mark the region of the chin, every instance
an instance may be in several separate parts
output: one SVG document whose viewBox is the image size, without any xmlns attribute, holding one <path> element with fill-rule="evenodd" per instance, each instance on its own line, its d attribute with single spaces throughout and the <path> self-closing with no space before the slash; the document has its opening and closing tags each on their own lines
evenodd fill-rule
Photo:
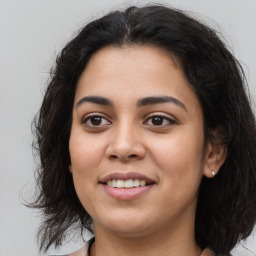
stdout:
<svg viewBox="0 0 256 256">
<path fill-rule="evenodd" d="M 145 217 L 145 215 L 140 217 L 138 214 L 134 215 L 126 213 L 121 215 L 114 214 L 110 216 L 109 217 L 105 216 L 105 220 L 102 220 L 101 225 L 105 229 L 109 230 L 109 231 L 124 237 L 137 237 L 143 235 L 145 235 L 152 227 L 148 221 L 148 218 Z M 94 225 L 99 225 L 99 222 L 94 222 Z"/>
</svg>

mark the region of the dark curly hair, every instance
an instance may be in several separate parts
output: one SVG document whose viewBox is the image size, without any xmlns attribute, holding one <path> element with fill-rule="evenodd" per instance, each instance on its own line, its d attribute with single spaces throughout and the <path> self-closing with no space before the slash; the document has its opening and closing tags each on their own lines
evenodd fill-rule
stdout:
<svg viewBox="0 0 256 256">
<path fill-rule="evenodd" d="M 39 189 L 38 197 L 31 205 L 42 210 L 44 215 L 44 221 L 39 231 L 40 249 L 47 250 L 50 245 L 60 246 L 67 231 L 73 224 L 78 224 L 82 231 L 86 229 L 92 231 L 92 220 L 81 204 L 76 194 L 73 183 L 72 176 L 68 169 L 70 163 L 69 142 L 72 118 L 72 109 L 77 82 L 92 55 L 101 48 L 110 45 L 118 47 L 129 45 L 149 45 L 160 48 L 175 55 L 180 61 L 184 74 L 197 95 L 202 107 L 204 115 L 205 139 L 215 140 L 227 148 L 227 158 L 216 177 L 209 179 L 203 177 L 200 188 L 195 221 L 195 236 L 197 244 L 202 248 L 209 247 L 218 255 L 228 255 L 237 242 L 247 237 L 252 231 L 256 218 L 256 130 L 255 119 L 250 102 L 246 83 L 242 67 L 220 39 L 217 32 L 196 20 L 184 12 L 159 5 L 152 5 L 139 8 L 133 6 L 123 11 L 116 11 L 90 23 L 80 30 L 78 35 L 68 43 L 57 58 L 56 65 L 52 72 L 51 80 L 47 88 L 40 111 L 34 121 L 35 147 L 40 157 L 40 165 L 37 170 L 37 178 Z"/>
</svg>

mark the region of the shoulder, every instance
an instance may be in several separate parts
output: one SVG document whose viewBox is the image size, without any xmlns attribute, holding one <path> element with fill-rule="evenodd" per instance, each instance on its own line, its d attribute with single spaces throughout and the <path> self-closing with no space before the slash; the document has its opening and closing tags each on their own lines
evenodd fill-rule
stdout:
<svg viewBox="0 0 256 256">
<path fill-rule="evenodd" d="M 211 250 L 207 248 L 203 250 L 200 256 L 216 256 L 216 254 Z"/>
<path fill-rule="evenodd" d="M 88 240 L 82 248 L 72 253 L 65 255 L 57 255 L 60 256 L 89 256 L 89 249 L 90 247 L 93 243 L 95 239 L 93 238 L 95 237 L 91 238 L 89 241 Z M 51 256 L 58 256 L 56 255 L 48 255 Z"/>
<path fill-rule="evenodd" d="M 72 253 L 64 255 L 48 255 L 51 256 L 88 256 L 88 243 L 86 243 L 82 248 Z"/>
<path fill-rule="evenodd" d="M 82 248 L 70 254 L 64 256 L 86 256 L 90 255 L 88 253 L 88 241 Z"/>
</svg>

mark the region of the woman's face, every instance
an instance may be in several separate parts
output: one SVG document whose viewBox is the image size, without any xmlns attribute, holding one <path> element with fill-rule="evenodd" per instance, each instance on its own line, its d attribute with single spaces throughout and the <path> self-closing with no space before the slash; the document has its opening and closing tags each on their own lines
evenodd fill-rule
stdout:
<svg viewBox="0 0 256 256">
<path fill-rule="evenodd" d="M 78 83 L 73 110 L 73 119 L 69 146 L 71 159 L 70 170 L 73 176 L 74 183 L 77 194 L 83 206 L 93 219 L 95 232 L 105 231 L 127 236 L 138 236 L 162 232 L 179 227 L 187 230 L 189 225 L 193 227 L 198 190 L 203 173 L 207 171 L 207 151 L 205 153 L 202 109 L 196 96 L 180 68 L 175 64 L 175 60 L 160 49 L 143 46 L 126 47 L 120 48 L 110 46 L 100 50 L 92 56 Z"/>
</svg>

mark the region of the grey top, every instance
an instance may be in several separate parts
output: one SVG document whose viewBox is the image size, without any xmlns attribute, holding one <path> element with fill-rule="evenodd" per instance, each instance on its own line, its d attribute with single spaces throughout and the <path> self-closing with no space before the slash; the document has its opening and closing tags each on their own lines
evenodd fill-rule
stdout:
<svg viewBox="0 0 256 256">
<path fill-rule="evenodd" d="M 89 253 L 91 245 L 94 243 L 95 239 L 94 237 L 92 238 L 80 249 L 70 254 L 64 255 L 58 255 L 61 256 L 90 256 Z M 200 256 L 216 256 L 214 252 L 207 248 L 203 250 Z M 49 255 L 52 256 L 58 256 L 56 255 Z"/>
</svg>

